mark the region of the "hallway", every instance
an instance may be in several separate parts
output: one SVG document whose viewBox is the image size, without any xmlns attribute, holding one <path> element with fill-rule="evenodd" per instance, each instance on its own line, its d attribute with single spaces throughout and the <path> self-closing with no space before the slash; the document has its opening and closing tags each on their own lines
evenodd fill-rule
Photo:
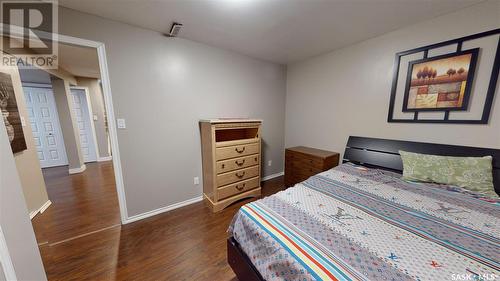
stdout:
<svg viewBox="0 0 500 281">
<path fill-rule="evenodd" d="M 39 246 L 53 245 L 111 227 L 120 225 L 120 214 L 114 178 L 113 165 L 112 161 L 87 163 L 87 169 L 82 173 L 69 175 L 66 166 L 42 169 L 49 198 L 53 203 L 44 213 L 36 215 L 32 222 Z"/>
</svg>

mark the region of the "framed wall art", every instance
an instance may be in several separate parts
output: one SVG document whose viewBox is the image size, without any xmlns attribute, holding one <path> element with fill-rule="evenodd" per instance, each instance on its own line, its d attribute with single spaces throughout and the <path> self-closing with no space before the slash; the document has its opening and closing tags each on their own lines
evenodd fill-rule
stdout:
<svg viewBox="0 0 500 281">
<path fill-rule="evenodd" d="M 491 111 L 499 73 L 500 61 L 500 29 L 497 29 L 401 52 L 396 54 L 388 117 L 388 122 L 411 123 L 448 123 L 471 124 L 487 124 Z M 468 111 L 470 107 L 470 100 L 474 94 L 473 87 L 478 73 L 476 69 L 480 60 L 493 60 L 493 67 L 486 73 L 490 74 L 486 93 L 481 95 L 485 97 L 480 119 L 470 119 L 450 118 L 450 112 Z M 489 57 L 482 56 L 482 48 L 476 48 L 463 49 L 463 45 L 467 42 L 491 36 L 495 41 L 493 56 Z M 455 48 L 454 51 L 429 57 L 429 51 L 445 47 Z M 442 118 L 419 118 L 419 112 L 442 112 Z M 398 118 L 394 117 L 396 109 L 403 113 L 412 113 L 414 118 Z M 408 60 L 407 65 L 401 63 L 405 57 L 411 58 L 421 53 L 419 59 Z M 403 94 L 402 103 L 396 106 L 397 93 Z M 399 81 L 404 73 L 406 69 L 406 81 Z M 404 87 L 404 91 L 398 90 L 398 86 Z"/>
<path fill-rule="evenodd" d="M 12 82 L 10 74 L 2 73 L 0 71 L 0 107 L 9 140 L 13 154 L 27 149 L 26 143 L 23 132 L 22 125 L 16 99 Z"/>
</svg>

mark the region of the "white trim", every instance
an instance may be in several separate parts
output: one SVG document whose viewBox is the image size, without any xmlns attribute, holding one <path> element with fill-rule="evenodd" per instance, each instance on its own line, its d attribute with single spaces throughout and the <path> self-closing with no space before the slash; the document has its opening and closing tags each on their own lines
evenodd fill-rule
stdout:
<svg viewBox="0 0 500 281">
<path fill-rule="evenodd" d="M 81 167 L 77 168 L 73 168 L 68 170 L 69 174 L 74 174 L 81 173 L 86 170 L 86 166 L 84 163 Z"/>
<path fill-rule="evenodd" d="M 261 179 L 261 181 L 266 181 L 277 177 L 282 176 L 284 175 L 284 171 L 277 173 L 266 176 Z"/>
<path fill-rule="evenodd" d="M 93 116 L 93 111 L 88 87 L 78 86 L 71 86 L 70 89 L 83 90 L 85 94 L 86 97 L 86 101 L 89 115 L 89 120 L 91 128 L 92 136 L 94 143 L 95 152 L 96 160 L 100 158 L 99 152 L 99 148 L 98 146 L 96 133 Z"/>
<path fill-rule="evenodd" d="M 111 144 L 111 150 L 114 158 L 113 165 L 115 175 L 115 179 L 122 223 L 125 224 L 129 221 L 123 179 L 123 174 L 121 166 L 121 160 L 118 141 L 114 110 L 107 63 L 105 47 L 103 43 L 91 42 L 99 44 L 97 47 L 97 51 L 101 76 L 101 81 L 108 124 L 109 137 Z M 70 41 L 68 37 L 65 42 Z M 86 41 L 80 41 L 84 43 Z"/>
<path fill-rule="evenodd" d="M 105 157 L 99 157 L 97 160 L 97 162 L 111 161 L 113 159 L 112 156 L 107 156 Z"/>
<path fill-rule="evenodd" d="M 42 213 L 53 203 L 49 200 L 41 206 L 39 210 L 40 213 Z"/>
<path fill-rule="evenodd" d="M 129 223 L 144 219 L 152 216 L 156 215 L 176 209 L 182 207 L 199 202 L 203 200 L 203 196 L 197 196 L 197 197 L 180 202 L 164 207 L 160 208 L 140 214 L 129 217 L 126 223 Z"/>
<path fill-rule="evenodd" d="M 39 211 L 37 210 L 33 211 L 29 213 L 30 220 L 31 220 L 37 215 Z"/>
<path fill-rule="evenodd" d="M 13 281 L 17 281 L 17 279 L 13 264 L 11 259 L 10 256 L 5 238 L 2 231 L 1 226 L 0 228 L 0 266 L 2 266 L 5 276 L 6 280 Z"/>
<path fill-rule="evenodd" d="M 42 213 L 53 203 L 49 200 L 46 202 L 37 210 L 30 212 L 29 216 L 31 221 L 38 213 Z"/>
<path fill-rule="evenodd" d="M 42 83 L 26 82 L 22 82 L 22 87 L 40 88 L 44 88 L 45 89 L 47 88 L 52 90 L 52 85 L 50 84 Z"/>
</svg>

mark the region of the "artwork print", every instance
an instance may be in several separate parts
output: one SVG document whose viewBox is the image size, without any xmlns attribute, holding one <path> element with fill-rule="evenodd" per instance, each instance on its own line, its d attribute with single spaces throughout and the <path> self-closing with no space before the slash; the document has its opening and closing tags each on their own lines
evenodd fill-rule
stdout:
<svg viewBox="0 0 500 281">
<path fill-rule="evenodd" d="M 0 108 L 2 113 L 3 119 L 7 132 L 7 134 L 13 153 L 19 152 L 27 148 L 23 132 L 20 116 L 17 105 L 16 99 L 12 82 L 10 75 L 5 73 L 0 73 Z"/>
<path fill-rule="evenodd" d="M 467 110 L 468 103 L 479 49 L 473 49 L 465 51 L 443 55 L 410 62 L 409 64 L 407 81 L 403 105 L 403 111 L 434 111 L 457 110 Z"/>
</svg>

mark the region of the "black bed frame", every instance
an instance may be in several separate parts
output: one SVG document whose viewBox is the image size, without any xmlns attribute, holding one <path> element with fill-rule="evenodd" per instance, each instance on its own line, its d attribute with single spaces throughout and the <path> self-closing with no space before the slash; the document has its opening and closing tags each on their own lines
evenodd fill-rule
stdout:
<svg viewBox="0 0 500 281">
<path fill-rule="evenodd" d="M 493 177 L 495 192 L 500 195 L 500 149 L 483 148 L 418 142 L 350 136 L 347 143 L 343 158 L 343 162 L 350 162 L 366 166 L 400 172 L 402 171 L 402 162 L 399 154 L 399 150 L 428 154 L 447 156 L 467 156 L 472 157 L 493 156 Z M 264 280 L 260 274 L 240 247 L 238 243 L 232 236 L 227 239 L 227 246 L 228 262 L 240 281 L 260 281 Z"/>
</svg>

